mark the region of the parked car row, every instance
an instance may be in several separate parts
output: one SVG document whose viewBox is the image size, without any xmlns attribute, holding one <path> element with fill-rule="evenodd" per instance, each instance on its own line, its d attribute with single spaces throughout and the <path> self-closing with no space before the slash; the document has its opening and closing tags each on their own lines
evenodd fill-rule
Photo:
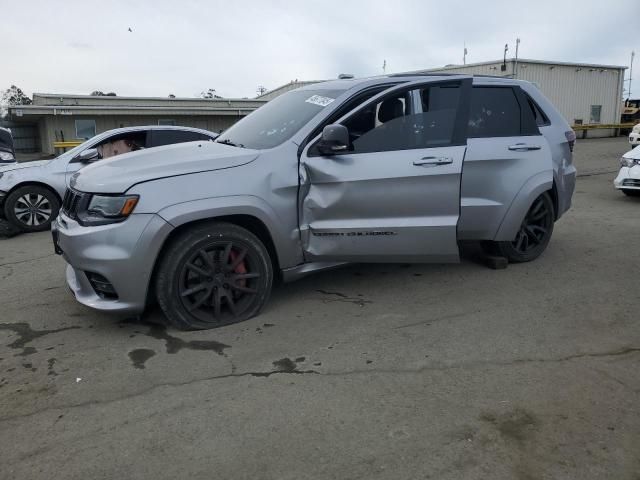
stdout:
<svg viewBox="0 0 640 480">
<path fill-rule="evenodd" d="M 18 163 L 14 160 L 8 165 L 0 165 L 0 209 L 8 221 L 25 232 L 49 230 L 53 219 L 57 216 L 66 190 L 72 175 L 80 169 L 96 161 L 139 150 L 144 150 L 177 143 L 214 139 L 219 135 L 205 130 L 186 127 L 164 126 L 147 126 L 143 127 L 131 127 L 111 130 L 98 135 L 52 160 L 46 160 Z"/>
</svg>

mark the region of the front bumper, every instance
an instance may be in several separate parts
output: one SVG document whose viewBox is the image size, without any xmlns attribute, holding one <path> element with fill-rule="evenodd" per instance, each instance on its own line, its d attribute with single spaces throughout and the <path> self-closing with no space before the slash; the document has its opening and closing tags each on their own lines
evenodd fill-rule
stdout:
<svg viewBox="0 0 640 480">
<path fill-rule="evenodd" d="M 640 165 L 635 165 L 632 167 L 621 167 L 621 168 L 617 176 L 614 180 L 614 186 L 616 189 L 633 190 L 640 190 Z"/>
<path fill-rule="evenodd" d="M 133 314 L 142 312 L 145 308 L 148 290 L 155 261 L 164 241 L 173 227 L 160 217 L 153 214 L 133 214 L 124 222 L 100 226 L 84 227 L 62 213 L 52 224 L 54 236 L 65 260 L 68 264 L 66 272 L 66 280 L 77 301 L 84 305 L 101 311 Z M 96 291 L 89 280 L 87 273 L 100 275 L 108 280 L 117 294 L 117 298 L 107 298 Z"/>
</svg>

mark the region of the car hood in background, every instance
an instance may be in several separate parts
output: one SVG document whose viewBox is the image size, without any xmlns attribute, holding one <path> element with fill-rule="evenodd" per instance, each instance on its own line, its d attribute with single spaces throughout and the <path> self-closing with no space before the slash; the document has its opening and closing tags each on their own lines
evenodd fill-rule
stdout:
<svg viewBox="0 0 640 480">
<path fill-rule="evenodd" d="M 249 163 L 257 158 L 259 151 L 231 146 L 209 141 L 197 141 L 166 146 L 124 154 L 108 160 L 99 161 L 82 169 L 72 178 L 71 186 L 79 191 L 95 193 L 123 193 L 133 185 L 157 179 L 234 167 Z"/>
<path fill-rule="evenodd" d="M 30 168 L 41 167 L 50 163 L 52 160 L 41 160 L 37 161 L 22 162 L 20 163 L 15 162 L 4 164 L 0 163 L 0 173 L 5 173 L 17 170 L 20 170 Z"/>
<path fill-rule="evenodd" d="M 633 159 L 640 159 L 640 147 L 637 147 L 633 149 L 624 154 L 623 157 Z"/>
</svg>

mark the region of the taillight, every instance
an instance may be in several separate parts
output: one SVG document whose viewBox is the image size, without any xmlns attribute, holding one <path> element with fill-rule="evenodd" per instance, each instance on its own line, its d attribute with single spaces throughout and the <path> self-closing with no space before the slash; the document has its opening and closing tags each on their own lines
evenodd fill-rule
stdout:
<svg viewBox="0 0 640 480">
<path fill-rule="evenodd" d="M 576 135 L 574 131 L 570 130 L 565 132 L 565 136 L 569 145 L 570 151 L 573 152 L 576 139 Z"/>
</svg>

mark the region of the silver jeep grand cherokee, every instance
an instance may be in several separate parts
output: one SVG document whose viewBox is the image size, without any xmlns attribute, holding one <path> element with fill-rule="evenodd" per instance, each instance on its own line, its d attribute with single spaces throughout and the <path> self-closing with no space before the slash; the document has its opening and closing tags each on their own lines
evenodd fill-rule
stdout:
<svg viewBox="0 0 640 480">
<path fill-rule="evenodd" d="M 140 313 L 155 297 L 172 325 L 184 329 L 212 328 L 254 317 L 267 301 L 275 276 L 291 280 L 307 273 L 349 262 L 458 262 L 458 241 L 477 240 L 514 263 L 538 258 L 549 242 L 555 221 L 570 207 L 576 172 L 572 164 L 573 130 L 535 86 L 523 81 L 491 77 L 404 75 L 330 81 L 301 88 L 278 97 L 228 129 L 214 142 L 194 142 L 127 154 L 87 167 L 74 176 L 53 229 L 55 248 L 68 261 L 67 282 L 79 302 L 102 311 Z"/>
</svg>

